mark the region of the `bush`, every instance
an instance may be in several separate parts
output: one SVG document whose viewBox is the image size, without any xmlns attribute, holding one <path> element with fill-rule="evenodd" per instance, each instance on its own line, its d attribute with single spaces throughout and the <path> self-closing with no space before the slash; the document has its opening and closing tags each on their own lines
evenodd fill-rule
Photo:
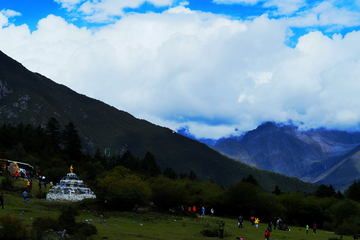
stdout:
<svg viewBox="0 0 360 240">
<path fill-rule="evenodd" d="M 67 204 L 62 206 L 61 207 L 60 209 L 61 213 L 58 219 L 58 224 L 60 228 L 68 230 L 67 231 L 67 233 L 72 235 L 73 234 L 76 232 L 76 216 L 78 216 L 79 215 L 78 210 L 74 205 Z"/>
<path fill-rule="evenodd" d="M 39 217 L 34 220 L 32 226 L 33 227 L 31 232 L 32 234 L 32 238 L 39 240 L 43 239 L 43 238 L 45 235 L 47 230 L 50 229 L 56 229 L 57 227 L 57 222 L 56 220 L 49 217 Z"/>
<path fill-rule="evenodd" d="M 104 202 L 106 201 L 106 205 L 114 209 L 128 210 L 132 210 L 136 204 L 141 205 L 145 205 L 148 201 L 151 195 L 151 190 L 149 186 L 148 182 L 144 181 L 138 176 L 132 173 L 127 169 L 119 166 L 103 175 L 103 177 L 98 179 L 97 187 L 99 190 L 97 194 L 98 199 Z"/>
<path fill-rule="evenodd" d="M 324 222 L 323 227 L 324 230 L 330 231 L 334 231 L 335 228 L 335 224 L 334 223 Z"/>
<path fill-rule="evenodd" d="M 36 198 L 41 199 L 46 199 L 46 192 L 44 191 L 38 191 L 35 196 Z"/>
<path fill-rule="evenodd" d="M 91 224 L 83 222 L 77 224 L 77 232 L 87 237 L 93 235 L 97 234 L 97 230 L 95 226 Z"/>
<path fill-rule="evenodd" d="M 0 229 L 0 239 L 23 240 L 28 238 L 28 229 L 24 226 L 19 218 L 10 216 L 5 216 L 0 218 L 0 223 L 3 228 Z"/>
<path fill-rule="evenodd" d="M 78 209 L 94 211 L 97 211 L 101 209 L 101 207 L 99 203 L 99 200 L 97 199 L 86 198 L 80 201 L 75 203 L 75 204 Z"/>
<path fill-rule="evenodd" d="M 215 227 L 211 229 L 203 229 L 200 233 L 204 235 L 204 236 L 211 237 L 217 237 L 219 236 L 219 232 L 218 228 Z"/>
<path fill-rule="evenodd" d="M 1 189 L 8 190 L 8 191 L 12 191 L 14 186 L 13 187 L 13 182 L 12 178 L 7 175 L 1 182 Z"/>
<path fill-rule="evenodd" d="M 343 223 L 336 228 L 335 233 L 339 235 L 351 235 L 355 233 L 360 232 L 360 226 L 358 225 L 354 222 L 350 221 L 347 221 Z"/>
</svg>

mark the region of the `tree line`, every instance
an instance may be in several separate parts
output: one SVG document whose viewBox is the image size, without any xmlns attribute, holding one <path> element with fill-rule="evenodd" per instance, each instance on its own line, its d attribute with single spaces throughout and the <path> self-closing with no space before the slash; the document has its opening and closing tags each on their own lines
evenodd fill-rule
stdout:
<svg viewBox="0 0 360 240">
<path fill-rule="evenodd" d="M 56 118 L 51 118 L 45 127 L 20 124 L 14 126 L 5 123 L 0 129 L 0 157 L 29 163 L 33 165 L 39 174 L 47 176 L 49 181 L 58 182 L 69 170 L 69 165 L 74 165 L 77 174 L 95 191 L 100 203 L 111 209 L 126 210 L 133 210 L 135 206 L 139 206 L 159 211 L 173 211 L 179 214 L 195 215 L 186 209 L 190 206 L 205 207 L 208 215 L 211 208 L 215 208 L 215 215 L 238 217 L 241 213 L 246 219 L 253 215 L 259 217 L 263 223 L 279 216 L 289 225 L 306 226 L 316 222 L 319 227 L 340 234 L 360 233 L 360 181 L 356 181 L 347 188 L 344 193 L 335 190 L 332 186 L 320 185 L 314 193 L 288 192 L 282 192 L 277 184 L 271 193 L 266 192 L 251 174 L 237 183 L 225 188 L 211 181 L 200 181 L 197 177 L 195 172 L 185 173 L 178 173 L 170 168 L 166 168 L 162 172 L 154 156 L 149 152 L 142 158 L 133 155 L 128 151 L 121 155 L 109 157 L 104 155 L 99 148 L 93 156 L 84 153 L 81 141 L 76 128 L 72 122 L 62 127 Z"/>
</svg>

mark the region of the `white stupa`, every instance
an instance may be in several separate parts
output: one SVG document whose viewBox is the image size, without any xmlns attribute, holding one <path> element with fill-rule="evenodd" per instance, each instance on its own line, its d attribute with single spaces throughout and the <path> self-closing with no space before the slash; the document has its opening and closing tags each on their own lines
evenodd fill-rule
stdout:
<svg viewBox="0 0 360 240">
<path fill-rule="evenodd" d="M 58 184 L 50 189 L 46 197 L 47 200 L 58 201 L 68 201 L 73 202 L 80 201 L 86 198 L 96 198 L 96 195 L 84 184 L 82 180 L 79 179 L 75 173 L 68 173 Z"/>
</svg>

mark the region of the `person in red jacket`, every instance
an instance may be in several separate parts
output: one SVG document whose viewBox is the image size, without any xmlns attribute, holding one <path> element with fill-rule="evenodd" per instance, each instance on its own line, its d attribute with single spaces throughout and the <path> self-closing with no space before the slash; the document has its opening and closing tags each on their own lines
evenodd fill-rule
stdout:
<svg viewBox="0 0 360 240">
<path fill-rule="evenodd" d="M 268 227 L 266 231 L 265 229 L 265 240 L 269 240 L 270 238 L 270 231 Z"/>
</svg>

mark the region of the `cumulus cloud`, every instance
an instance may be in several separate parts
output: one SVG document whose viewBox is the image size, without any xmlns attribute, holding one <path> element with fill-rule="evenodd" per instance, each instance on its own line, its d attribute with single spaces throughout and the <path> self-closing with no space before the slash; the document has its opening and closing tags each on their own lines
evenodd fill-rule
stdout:
<svg viewBox="0 0 360 240">
<path fill-rule="evenodd" d="M 5 15 L 0 12 L 0 27 L 7 26 L 8 24 L 8 19 Z"/>
<path fill-rule="evenodd" d="M 289 15 L 297 11 L 302 7 L 303 7 L 307 4 L 305 0 L 265 0 L 267 1 L 259 0 L 213 0 L 214 3 L 221 4 L 247 4 L 254 5 L 260 3 L 266 8 L 269 8 L 274 7 L 278 9 L 273 13 L 276 15 Z"/>
<path fill-rule="evenodd" d="M 61 6 L 64 8 L 67 8 L 69 10 L 73 10 L 76 6 L 78 4 L 84 1 L 85 0 L 53 0 L 57 3 L 62 5 Z"/>
<path fill-rule="evenodd" d="M 0 11 L 0 27 L 3 27 L 9 25 L 9 18 L 15 17 L 16 16 L 20 16 L 21 14 L 15 11 L 8 9 L 4 9 Z"/>
<path fill-rule="evenodd" d="M 290 120 L 303 123 L 302 128 L 321 127 L 349 129 L 357 127 L 360 120 L 360 96 L 357 91 L 360 87 L 360 32 L 356 31 L 349 33 L 344 36 L 336 34 L 329 37 L 318 31 L 311 32 L 301 37 L 294 49 L 285 45 L 289 24 L 282 19 L 271 19 L 265 15 L 246 21 L 232 20 L 221 15 L 192 11 L 182 5 L 159 14 L 154 13 L 125 15 L 114 23 L 98 29 L 79 28 L 67 22 L 63 18 L 51 15 L 39 21 L 37 30 L 30 32 L 26 25 L 19 26 L 9 25 L 0 29 L 0 46 L 5 53 L 22 63 L 31 70 L 38 72 L 81 93 L 103 101 L 120 109 L 159 125 L 170 127 L 175 130 L 180 127 L 189 126 L 190 132 L 199 137 L 210 137 L 217 138 L 234 132 L 236 127 L 240 132 L 250 130 L 265 121 L 286 122 Z"/>
<path fill-rule="evenodd" d="M 3 15 L 10 18 L 10 17 L 21 16 L 21 13 L 8 9 L 5 10 L 4 8 L 1 12 Z"/>
<path fill-rule="evenodd" d="M 328 26 L 332 26 L 336 25 L 340 27 L 351 27 L 360 25 L 360 12 L 350 10 L 345 7 L 340 7 L 335 6 L 330 2 L 324 2 L 320 3 L 316 6 L 306 11 L 301 12 L 297 15 L 293 17 L 283 19 L 289 26 L 296 27 L 305 27 Z"/>
<path fill-rule="evenodd" d="M 214 3 L 221 4 L 255 4 L 259 2 L 261 2 L 261 0 L 213 0 Z"/>
<path fill-rule="evenodd" d="M 80 13 L 84 19 L 90 22 L 104 23 L 111 22 L 115 21 L 118 17 L 124 16 L 124 8 L 139 8 L 142 4 L 147 3 L 151 4 L 157 7 L 171 6 L 175 0 L 55 0 L 55 2 L 61 4 L 63 8 L 67 8 L 69 11 L 74 10 Z"/>
</svg>

